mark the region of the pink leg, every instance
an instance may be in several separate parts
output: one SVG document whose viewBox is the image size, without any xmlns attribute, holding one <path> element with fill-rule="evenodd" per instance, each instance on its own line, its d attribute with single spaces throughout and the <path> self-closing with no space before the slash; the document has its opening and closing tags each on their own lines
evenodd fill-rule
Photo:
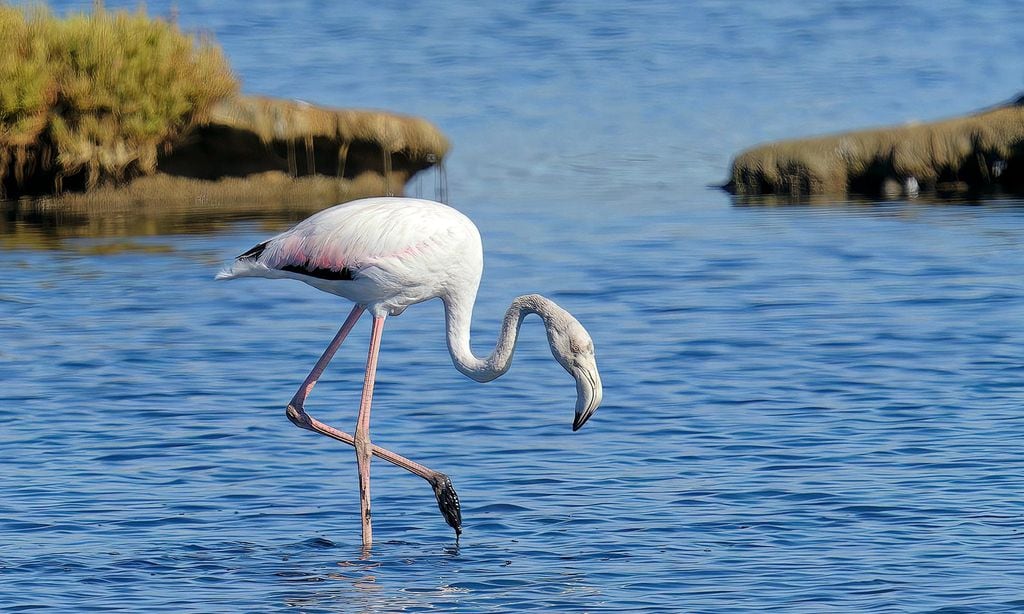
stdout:
<svg viewBox="0 0 1024 614">
<path fill-rule="evenodd" d="M 303 408 L 304 402 L 340 346 L 365 310 L 361 305 L 355 305 L 340 329 L 295 394 L 288 407 L 287 414 L 290 419 L 302 428 L 309 428 L 304 424 L 299 424 L 293 418 L 293 414 L 304 415 Z"/>
<path fill-rule="evenodd" d="M 355 447 L 355 437 L 319 421 L 304 411 L 305 400 L 339 347 L 364 311 L 363 307 L 355 306 L 337 334 L 293 397 L 287 408 L 287 415 L 290 421 L 297 426 L 321 434 Z M 373 455 L 423 478 L 431 484 L 440 510 L 447 523 L 455 530 L 457 535 L 461 533 L 461 513 L 459 500 L 448 476 L 371 443 L 370 450 Z"/>
<path fill-rule="evenodd" d="M 372 545 L 372 534 L 370 500 L 370 466 L 372 445 L 369 434 L 369 424 L 373 390 L 382 334 L 385 318 L 381 316 L 374 316 L 362 394 L 356 427 L 354 443 L 358 466 L 362 523 L 362 540 L 364 548 Z"/>
</svg>

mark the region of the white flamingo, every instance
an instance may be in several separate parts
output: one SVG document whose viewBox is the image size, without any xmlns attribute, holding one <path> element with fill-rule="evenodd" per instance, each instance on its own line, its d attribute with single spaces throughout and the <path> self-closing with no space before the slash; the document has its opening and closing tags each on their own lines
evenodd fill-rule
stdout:
<svg viewBox="0 0 1024 614">
<path fill-rule="evenodd" d="M 369 467 L 371 453 L 427 480 L 432 486 L 443 516 L 458 536 L 461 532 L 461 509 L 449 477 L 371 443 L 369 435 L 370 404 L 385 317 L 400 315 L 409 305 L 439 297 L 444 303 L 448 348 L 456 368 L 479 383 L 493 380 L 509 370 L 520 325 L 526 314 L 537 314 L 543 320 L 554 359 L 575 378 L 577 393 L 573 431 L 580 428 L 600 404 L 603 392 L 590 335 L 572 315 L 547 298 L 534 294 L 515 297 L 505 315 L 495 349 L 486 358 L 474 355 L 470 342 L 471 317 L 483 266 L 482 246 L 478 230 L 467 217 L 445 204 L 419 199 L 388 197 L 358 200 L 321 211 L 288 230 L 247 250 L 217 275 L 217 280 L 249 276 L 295 279 L 355 302 L 351 313 L 287 406 L 287 416 L 295 425 L 355 446 L 359 476 L 363 544 L 368 547 L 373 540 L 370 518 Z M 338 348 L 364 311 L 372 313 L 372 332 L 359 411 L 354 436 L 325 424 L 303 411 L 306 398 Z"/>
</svg>

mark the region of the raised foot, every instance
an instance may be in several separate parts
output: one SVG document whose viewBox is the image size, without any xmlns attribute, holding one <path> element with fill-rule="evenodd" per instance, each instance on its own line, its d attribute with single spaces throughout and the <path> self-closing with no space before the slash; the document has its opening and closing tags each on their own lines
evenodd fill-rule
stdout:
<svg viewBox="0 0 1024 614">
<path fill-rule="evenodd" d="M 462 522 L 461 513 L 461 508 L 458 496 L 449 477 L 444 474 L 439 473 L 428 480 L 433 488 L 437 501 L 439 509 L 445 520 L 455 531 L 457 538 L 461 533 L 461 526 Z"/>
</svg>

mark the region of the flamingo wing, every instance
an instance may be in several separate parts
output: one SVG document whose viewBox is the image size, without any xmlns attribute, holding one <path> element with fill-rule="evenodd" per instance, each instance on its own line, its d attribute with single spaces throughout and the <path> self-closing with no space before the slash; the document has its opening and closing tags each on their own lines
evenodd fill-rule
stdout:
<svg viewBox="0 0 1024 614">
<path fill-rule="evenodd" d="M 471 223 L 454 210 L 437 203 L 404 198 L 375 198 L 350 202 L 326 209 L 304 220 L 292 228 L 255 246 L 239 256 L 218 278 L 227 278 L 246 275 L 264 275 L 269 272 L 286 272 L 333 281 L 355 280 L 367 268 L 411 263 L 418 255 Z"/>
</svg>

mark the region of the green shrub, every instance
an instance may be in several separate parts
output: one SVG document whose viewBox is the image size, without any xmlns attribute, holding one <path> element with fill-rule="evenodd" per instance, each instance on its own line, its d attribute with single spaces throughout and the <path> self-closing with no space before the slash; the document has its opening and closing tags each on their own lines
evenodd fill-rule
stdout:
<svg viewBox="0 0 1024 614">
<path fill-rule="evenodd" d="M 220 50 L 210 42 L 182 33 L 175 24 L 139 13 L 96 11 L 91 14 L 71 14 L 61 20 L 44 8 L 23 9 L 0 5 L 0 186 L 9 168 L 20 185 L 23 174 L 46 171 L 55 153 L 55 167 L 51 172 L 58 183 L 62 177 L 85 173 L 88 188 L 107 180 L 119 181 L 128 175 L 153 173 L 160 148 L 170 148 L 181 135 L 206 118 L 213 104 L 237 91 L 237 84 Z"/>
<path fill-rule="evenodd" d="M 29 144 L 35 140 L 45 125 L 46 116 L 55 99 L 55 79 L 49 59 L 49 35 L 45 30 L 48 25 L 37 19 L 26 19 L 26 15 L 20 10 L 0 5 L 0 100 L 0 145 Z"/>
</svg>

